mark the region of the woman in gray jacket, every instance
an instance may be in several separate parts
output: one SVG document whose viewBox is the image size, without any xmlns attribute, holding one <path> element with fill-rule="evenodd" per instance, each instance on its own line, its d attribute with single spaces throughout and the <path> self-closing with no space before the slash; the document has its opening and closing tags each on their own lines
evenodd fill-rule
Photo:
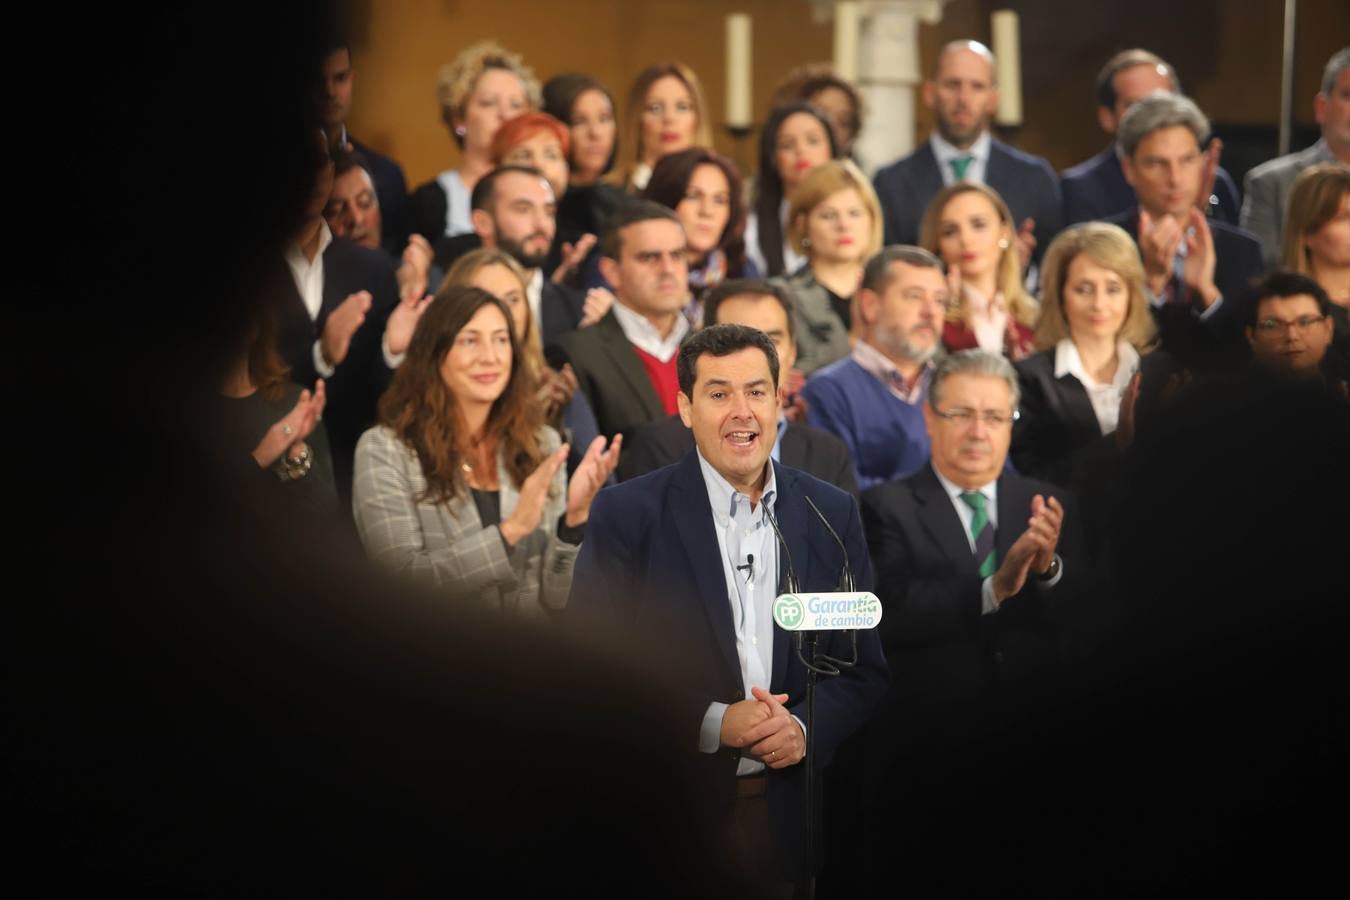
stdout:
<svg viewBox="0 0 1350 900">
<path fill-rule="evenodd" d="M 379 563 L 452 590 L 455 595 L 536 619 L 563 607 L 570 589 L 572 568 L 594 496 L 618 462 L 619 438 L 605 450 L 603 436 L 593 442 L 569 483 L 564 465 L 568 451 L 554 430 L 542 424 L 542 411 L 505 305 L 486 291 L 470 287 L 445 287 L 432 302 L 417 326 L 406 357 L 380 402 L 380 424 L 363 435 L 357 446 L 353 500 L 356 527 L 369 556 Z"/>
</svg>

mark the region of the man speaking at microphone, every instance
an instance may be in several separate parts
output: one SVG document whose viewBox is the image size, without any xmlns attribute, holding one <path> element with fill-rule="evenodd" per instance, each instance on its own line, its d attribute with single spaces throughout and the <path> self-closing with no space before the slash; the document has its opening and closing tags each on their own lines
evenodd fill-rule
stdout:
<svg viewBox="0 0 1350 900">
<path fill-rule="evenodd" d="M 849 494 L 813 477 L 769 460 L 777 432 L 779 366 L 776 348 L 762 331 L 723 323 L 705 328 L 685 339 L 678 354 L 679 413 L 694 435 L 695 449 L 680 462 L 599 492 L 575 568 L 570 608 L 589 622 L 606 622 L 678 678 L 682 720 L 689 722 L 689 751 L 704 753 L 712 787 L 725 802 L 728 851 L 750 879 L 783 885 L 805 877 L 815 863 L 803 859 L 805 762 L 819 767 L 866 720 L 886 693 L 888 672 L 874 631 L 857 632 L 857 662 L 834 677 L 821 677 L 816 691 L 813 746 L 806 745 L 806 671 L 787 632 L 775 627 L 771 605 L 793 572 L 803 593 L 838 591 L 846 554 L 860 592 L 872 589 L 872 573 L 856 503 Z M 844 631 L 822 634 L 820 652 L 845 661 L 853 658 L 853 642 Z M 838 535 L 843 548 L 807 502 L 808 498 Z"/>
</svg>

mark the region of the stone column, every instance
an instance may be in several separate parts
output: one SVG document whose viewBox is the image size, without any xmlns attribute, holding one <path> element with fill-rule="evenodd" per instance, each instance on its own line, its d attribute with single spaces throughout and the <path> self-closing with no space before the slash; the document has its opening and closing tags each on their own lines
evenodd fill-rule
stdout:
<svg viewBox="0 0 1350 900">
<path fill-rule="evenodd" d="M 849 0 L 829 6 L 846 6 L 845 10 L 836 19 L 836 25 L 854 25 L 859 33 L 853 41 L 846 36 L 837 36 L 834 45 L 846 54 L 856 47 L 857 60 L 835 59 L 835 68 L 847 76 L 856 72 L 856 84 L 864 99 L 866 114 L 864 128 L 855 145 L 855 154 L 869 175 L 878 168 L 910 152 L 915 144 L 915 114 L 919 88 L 925 77 L 919 59 L 919 23 L 935 24 L 941 20 L 943 7 L 948 0 Z"/>
</svg>

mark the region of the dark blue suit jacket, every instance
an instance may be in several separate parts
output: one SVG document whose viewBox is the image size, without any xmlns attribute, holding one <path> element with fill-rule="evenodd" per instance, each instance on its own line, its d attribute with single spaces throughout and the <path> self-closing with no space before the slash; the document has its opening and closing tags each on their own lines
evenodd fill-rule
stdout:
<svg viewBox="0 0 1350 900">
<path fill-rule="evenodd" d="M 1211 219 L 1209 224 L 1216 255 L 1214 281 L 1223 298 L 1222 307 L 1203 323 L 1185 307 L 1170 304 L 1153 310 L 1163 348 L 1175 357 L 1182 366 L 1191 368 L 1231 367 L 1248 359 L 1249 348 L 1244 335 L 1250 302 L 1248 287 L 1250 280 L 1265 271 L 1260 243 L 1255 236 L 1239 228 Z M 1104 221 L 1120 226 L 1138 243 L 1139 209 L 1132 207 L 1117 215 L 1109 217 Z"/>
<path fill-rule="evenodd" d="M 575 568 L 569 610 L 584 621 L 606 623 L 639 642 L 645 656 L 674 673 L 687 692 L 678 700 L 680 720 L 689 722 L 688 745 L 693 753 L 704 713 L 711 701 L 734 703 L 745 698 L 723 565 L 707 491 L 696 452 L 690 452 L 678 463 L 601 491 L 595 499 Z M 871 590 L 874 580 L 856 503 L 850 495 L 804 473 L 774 463 L 777 494 L 775 512 L 803 592 L 836 590 L 843 561 L 840 549 L 801 498 L 809 496 L 843 539 L 859 590 Z M 887 692 L 888 672 L 875 631 L 858 633 L 858 664 L 837 677 L 820 679 L 816 693 L 814 734 L 807 758 L 821 767 L 846 738 L 869 718 Z M 801 765 L 768 771 L 768 799 L 776 854 L 785 874 L 801 871 L 805 767 Z M 770 691 L 789 694 L 788 710 L 805 722 L 806 671 L 790 649 L 791 638 L 776 626 Z M 732 801 L 738 753 L 725 749 L 705 757 L 720 797 Z M 821 641 L 822 652 L 847 659 L 853 651 L 839 631 Z M 780 575 L 786 571 L 786 559 L 780 559 Z"/>
<path fill-rule="evenodd" d="M 1063 222 L 1065 226 L 1085 221 L 1103 220 L 1121 213 L 1136 205 L 1136 194 L 1125 178 L 1122 166 L 1113 143 L 1095 156 L 1065 171 L 1060 180 L 1063 205 Z M 1220 166 L 1216 172 L 1213 195 L 1218 201 L 1215 217 L 1235 227 L 1239 223 L 1240 204 L 1237 188 L 1232 177 Z"/>
<path fill-rule="evenodd" d="M 1036 248 L 1032 258 L 1038 260 L 1062 226 L 1059 180 L 1047 160 L 1022 152 L 993 138 L 984 182 L 999 193 L 1011 211 L 1015 230 L 1025 218 L 1035 219 Z M 922 217 L 930 201 L 945 185 L 930 141 L 925 140 L 913 153 L 879 170 L 873 181 L 884 215 L 886 244 L 917 244 Z"/>
</svg>

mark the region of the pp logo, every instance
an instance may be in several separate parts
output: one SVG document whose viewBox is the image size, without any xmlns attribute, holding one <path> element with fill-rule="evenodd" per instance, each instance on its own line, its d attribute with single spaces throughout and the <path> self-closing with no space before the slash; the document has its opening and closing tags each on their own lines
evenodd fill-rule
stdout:
<svg viewBox="0 0 1350 900">
<path fill-rule="evenodd" d="M 798 629 L 804 620 L 805 610 L 802 603 L 796 596 L 788 594 L 778 597 L 773 606 L 773 616 L 778 625 L 785 630 L 790 631 Z"/>
</svg>

